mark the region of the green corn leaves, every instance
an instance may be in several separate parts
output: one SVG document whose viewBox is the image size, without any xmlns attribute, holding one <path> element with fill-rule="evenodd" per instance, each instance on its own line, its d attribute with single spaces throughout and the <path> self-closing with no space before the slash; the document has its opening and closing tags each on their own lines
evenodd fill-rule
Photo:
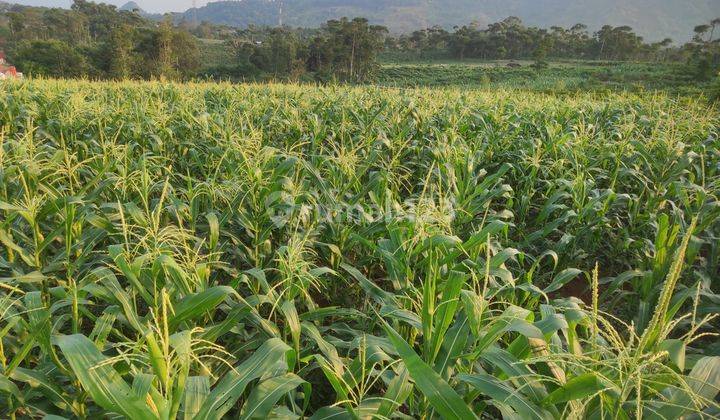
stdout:
<svg viewBox="0 0 720 420">
<path fill-rule="evenodd" d="M 398 352 L 415 384 L 429 401 L 435 410 L 446 419 L 470 419 L 476 417 L 471 409 L 448 383 L 420 358 L 401 336 L 387 325 L 386 329 L 389 338 Z"/>
<path fill-rule="evenodd" d="M 712 417 L 717 415 L 718 364 L 713 334 L 718 329 L 720 246 L 720 175 L 716 113 L 695 99 L 644 93 L 553 94 L 503 90 L 411 89 L 400 91 L 368 87 L 298 85 L 27 80 L 1 82 L 0 108 L 0 418 L 137 418 L 141 419 L 304 418 L 601 418 Z"/>
<path fill-rule="evenodd" d="M 595 374 L 591 373 L 587 373 L 573 378 L 556 390 L 551 393 L 544 401 L 547 404 L 555 404 L 585 398 L 602 392 L 610 388 L 608 385 L 603 383 L 604 381 Z"/>
<path fill-rule="evenodd" d="M 154 383 L 165 375 L 164 371 L 156 371 L 156 375 L 136 375 L 132 388 L 124 381 L 108 359 L 100 353 L 92 342 L 82 335 L 60 336 L 57 343 L 83 387 L 99 405 L 108 410 L 132 418 L 143 419 L 174 418 L 175 414 L 168 412 L 169 404 L 155 398 Z M 291 349 L 280 341 L 273 338 L 260 346 L 252 356 L 226 374 L 211 391 L 207 377 L 190 377 L 178 397 L 182 397 L 186 418 L 220 419 L 242 395 L 250 382 L 264 375 L 275 366 L 285 364 L 284 356 Z M 278 400 L 304 382 L 292 373 L 264 380 L 253 390 L 244 406 L 241 418 L 265 418 Z M 148 406 L 148 398 L 152 397 L 154 402 Z M 50 391 L 55 389 L 50 385 L 45 385 Z"/>
<path fill-rule="evenodd" d="M 232 288 L 220 286 L 216 286 L 196 294 L 190 295 L 179 301 L 174 308 L 174 315 L 169 321 L 171 328 L 176 326 L 183 322 L 191 319 L 195 319 L 207 314 L 214 309 L 227 298 L 231 296 L 235 293 Z"/>
<path fill-rule="evenodd" d="M 471 375 L 460 375 L 459 379 L 470 384 L 483 395 L 490 397 L 493 403 L 507 407 L 507 410 L 514 411 L 520 418 L 531 419 L 553 419 L 552 415 L 548 412 L 525 398 L 519 395 L 517 391 L 511 387 L 507 386 L 497 379 L 489 375 L 477 374 Z"/>
<path fill-rule="evenodd" d="M 81 335 L 61 336 L 56 341 L 65 356 L 71 368 L 78 378 L 83 387 L 91 396 L 95 402 L 107 410 L 121 414 L 130 418 L 143 419 L 153 419 L 158 417 L 158 413 L 154 413 L 146 405 L 144 399 L 136 394 L 132 390 L 113 367 L 90 340 Z"/>
<path fill-rule="evenodd" d="M 304 382 L 301 378 L 294 374 L 289 373 L 285 375 L 274 377 L 260 383 L 251 393 L 240 414 L 240 419 L 263 419 L 267 418 L 274 405 L 289 392 L 296 388 Z"/>
<path fill-rule="evenodd" d="M 258 348 L 251 357 L 225 375 L 214 388 L 206 398 L 195 417 L 199 419 L 220 419 L 228 412 L 243 393 L 248 384 L 252 381 L 259 378 L 279 364 L 286 364 L 285 355 L 291 349 L 280 340 L 270 339 Z M 259 410 L 267 408 L 267 402 L 262 400 L 269 397 L 277 386 L 275 381 L 265 386 L 266 391 L 258 391 L 259 396 L 254 397 L 255 406 L 249 407 L 247 412 L 251 415 Z M 294 378 L 289 381 L 294 384 Z"/>
</svg>

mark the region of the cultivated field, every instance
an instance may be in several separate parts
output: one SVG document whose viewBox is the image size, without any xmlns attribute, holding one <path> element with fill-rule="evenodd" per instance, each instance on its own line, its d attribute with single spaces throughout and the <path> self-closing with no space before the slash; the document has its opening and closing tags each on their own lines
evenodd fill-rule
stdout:
<svg viewBox="0 0 720 420">
<path fill-rule="evenodd" d="M 701 96 L 711 90 L 711 82 L 699 82 L 685 66 L 675 63 L 648 63 L 589 61 L 570 60 L 549 62 L 539 68 L 529 61 L 517 61 L 499 60 L 493 61 L 451 60 L 409 62 L 397 61 L 387 61 L 382 64 L 375 78 L 377 84 L 395 87 L 439 87 L 452 86 L 456 87 L 518 89 L 555 94 L 563 93 L 590 92 L 603 93 L 628 91 L 638 93 L 650 91 L 661 91 L 672 95 Z M 515 68 L 507 67 L 510 62 L 520 66 Z"/>
<path fill-rule="evenodd" d="M 134 419 L 343 418 L 672 418 L 719 415 L 720 360 L 718 340 L 720 241 L 720 166 L 719 115 L 702 101 L 660 94 L 600 93 L 554 95 L 515 90 L 405 89 L 263 85 L 64 82 L 38 81 L 1 83 L 0 112 L 0 413 L 1 417 L 106 418 L 121 415 Z"/>
</svg>

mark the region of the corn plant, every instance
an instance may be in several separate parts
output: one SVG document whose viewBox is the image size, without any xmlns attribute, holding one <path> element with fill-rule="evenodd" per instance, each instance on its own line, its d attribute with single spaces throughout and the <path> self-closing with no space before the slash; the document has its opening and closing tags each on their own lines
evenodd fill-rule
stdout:
<svg viewBox="0 0 720 420">
<path fill-rule="evenodd" d="M 557 94 L 513 90 L 407 89 L 293 85 L 26 80 L 2 82 L 0 102 L 0 413 L 5 418 L 310 418 L 314 419 L 417 418 L 711 418 L 719 415 L 720 351 L 717 341 L 719 298 L 720 166 L 717 111 L 701 101 L 655 93 Z"/>
</svg>

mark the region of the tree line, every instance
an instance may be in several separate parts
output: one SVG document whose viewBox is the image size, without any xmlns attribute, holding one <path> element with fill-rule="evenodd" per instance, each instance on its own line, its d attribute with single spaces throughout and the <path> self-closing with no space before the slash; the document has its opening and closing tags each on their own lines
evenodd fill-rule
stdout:
<svg viewBox="0 0 720 420">
<path fill-rule="evenodd" d="M 367 79 L 377 66 L 377 54 L 383 49 L 387 28 L 371 25 L 363 18 L 331 20 L 318 29 L 269 28 L 231 29 L 205 23 L 193 27 L 186 22 L 176 25 L 169 18 L 159 21 L 147 19 L 132 11 L 118 10 L 115 6 L 80 0 L 75 0 L 70 9 L 13 6 L 3 12 L 0 19 L 0 50 L 4 50 L 15 65 L 27 74 L 55 77 L 84 77 L 100 79 L 186 79 L 204 75 L 240 78 L 260 76 L 297 79 L 311 75 L 317 79 L 332 79 L 360 81 Z M 226 47 L 221 66 L 204 63 L 202 55 L 205 45 L 198 36 L 221 36 Z"/>
<path fill-rule="evenodd" d="M 695 70 L 697 79 L 706 80 L 717 75 L 717 86 L 718 94 L 720 94 L 720 53 L 720 18 L 716 18 L 706 23 L 695 27 L 693 40 L 682 47 L 689 62 Z"/>
<path fill-rule="evenodd" d="M 689 71 L 698 79 L 707 80 L 717 75 L 720 68 L 720 18 L 695 27 L 693 40 L 681 46 L 675 46 L 670 38 L 655 42 L 647 42 L 630 27 L 605 25 L 595 32 L 590 32 L 586 25 L 578 24 L 568 28 L 554 26 L 548 29 L 526 26 L 518 17 L 509 17 L 499 22 L 493 23 L 484 28 L 474 24 L 456 27 L 451 31 L 437 26 L 386 39 L 386 51 L 392 58 L 416 60 L 433 59 L 532 60 L 542 64 L 547 58 L 624 61 L 670 61 L 687 63 Z"/>
<path fill-rule="evenodd" d="M 437 26 L 402 35 L 390 35 L 385 27 L 370 24 L 365 18 L 330 20 L 319 28 L 261 27 L 251 26 L 241 29 L 207 23 L 172 22 L 169 17 L 159 21 L 146 18 L 134 11 L 119 10 L 114 6 L 82 0 L 75 0 L 70 10 L 19 6 L 0 7 L 0 50 L 4 50 L 16 66 L 25 73 L 55 77 L 84 77 L 104 79 L 144 78 L 181 79 L 207 76 L 220 78 L 247 79 L 266 78 L 363 81 L 370 79 L 378 67 L 377 60 L 381 53 L 393 58 L 420 60 L 432 58 L 535 60 L 539 65 L 550 59 L 673 61 L 686 62 L 696 78 L 706 80 L 716 76 L 720 67 L 720 18 L 696 27 L 694 39 L 682 46 L 674 46 L 671 39 L 648 43 L 628 26 L 604 26 L 593 33 L 582 23 L 566 28 L 556 26 L 546 29 L 527 26 L 518 18 L 510 17 L 482 28 L 476 24 L 465 25 L 449 31 Z M 217 50 L 215 58 L 208 52 Z"/>
<path fill-rule="evenodd" d="M 128 78 L 180 78 L 195 75 L 200 68 L 199 49 L 196 39 L 188 32 L 175 27 L 169 20 L 158 22 L 146 20 L 134 12 L 117 10 L 114 6 L 81 0 L 75 0 L 69 10 L 56 8 L 14 7 L 4 13 L 4 21 L 0 28 L 0 49 L 5 49 L 12 62 L 25 73 L 54 77 L 81 77 L 119 79 Z"/>
<path fill-rule="evenodd" d="M 476 24 L 470 24 L 448 31 L 438 26 L 387 39 L 386 46 L 389 51 L 404 53 L 410 57 L 428 58 L 483 59 L 542 59 L 546 57 L 561 58 L 604 60 L 661 60 L 674 58 L 668 54 L 673 41 L 668 38 L 658 42 L 647 43 L 628 26 L 604 26 L 596 32 L 591 33 L 585 24 L 577 24 L 568 28 L 554 26 L 548 29 L 526 26 L 518 17 L 509 17 L 499 22 L 493 23 L 484 28 Z"/>
<path fill-rule="evenodd" d="M 234 59 L 225 65 L 209 69 L 209 74 L 221 77 L 234 76 L 240 78 L 266 76 L 296 80 L 307 78 L 323 81 L 333 79 L 349 81 L 363 81 L 369 79 L 377 68 L 377 56 L 383 50 L 387 29 L 381 26 L 371 25 L 366 18 L 330 20 L 318 29 L 295 29 L 287 27 L 265 28 L 251 27 L 237 32 L 225 40 Z"/>
</svg>

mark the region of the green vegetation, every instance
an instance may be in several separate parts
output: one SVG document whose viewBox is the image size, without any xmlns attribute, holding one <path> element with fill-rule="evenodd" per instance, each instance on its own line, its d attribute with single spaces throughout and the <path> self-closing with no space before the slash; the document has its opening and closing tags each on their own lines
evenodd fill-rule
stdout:
<svg viewBox="0 0 720 420">
<path fill-rule="evenodd" d="M 720 31 L 720 18 L 715 18 L 707 24 L 700 25 L 694 28 L 695 35 L 692 41 L 685 47 L 689 52 L 689 60 L 694 71 L 696 78 L 700 80 L 708 80 L 715 76 L 720 68 L 720 38 L 715 39 L 716 31 Z"/>
<path fill-rule="evenodd" d="M 113 6 L 81 0 L 74 0 L 71 10 L 15 6 L 0 12 L 0 36 L 7 35 L 6 39 L 0 37 L 0 48 L 7 49 L 9 57 L 25 74 L 36 76 L 125 80 L 136 79 L 186 80 L 196 77 L 212 77 L 238 80 L 245 79 L 338 80 L 355 82 L 368 80 L 376 69 L 376 56 L 382 50 L 387 30 L 383 27 L 371 25 L 363 18 L 331 20 L 318 29 L 266 28 L 232 29 L 205 24 L 173 26 L 169 16 L 158 22 L 147 19 L 136 11 L 118 10 Z"/>
<path fill-rule="evenodd" d="M 387 29 L 382 27 L 370 25 L 366 19 L 358 18 L 350 20 L 345 18 L 335 21 L 329 21 L 318 30 L 292 30 L 287 27 L 240 31 L 228 41 L 234 53 L 235 62 L 217 67 L 212 67 L 205 72 L 210 76 L 235 78 L 246 77 L 258 79 L 266 78 L 299 80 L 303 77 L 310 80 L 327 80 L 332 79 L 356 82 L 367 81 L 376 69 L 376 56 L 383 47 L 383 39 Z"/>
<path fill-rule="evenodd" d="M 457 28 L 451 33 L 440 27 L 416 31 L 408 35 L 390 36 L 385 27 L 372 25 L 364 18 L 330 20 L 317 29 L 255 26 L 240 29 L 207 23 L 191 24 L 185 21 L 174 27 L 169 17 L 157 23 L 131 5 L 121 9 L 84 0 L 75 0 L 71 10 L 13 6 L 3 6 L 0 10 L 0 47 L 7 51 L 10 61 L 27 75 L 63 78 L 189 80 L 194 78 L 239 81 L 279 81 L 376 83 L 387 86 L 497 86 L 556 92 L 651 89 L 684 94 L 702 94 L 711 99 L 717 97 L 711 80 L 720 69 L 719 19 L 697 26 L 692 41 L 680 47 L 673 47 L 669 39 L 648 44 L 628 26 L 613 27 L 606 25 L 592 35 L 586 25 L 578 24 L 568 28 L 555 26 L 549 29 L 526 26 L 518 17 L 510 17 L 482 28 L 475 23 Z M 532 68 L 510 69 L 496 60 L 517 60 L 532 61 Z M 428 61 L 453 62 L 458 65 L 427 65 Z M 387 64 L 378 65 L 380 55 Z"/>
<path fill-rule="evenodd" d="M 378 84 L 386 86 L 404 87 L 423 86 L 459 86 L 479 88 L 513 88 L 551 93 L 600 92 L 629 90 L 637 92 L 650 91 L 661 91 L 672 94 L 712 96 L 712 84 L 708 82 L 698 82 L 693 75 L 689 73 L 686 66 L 672 63 L 635 63 L 588 61 L 554 61 L 540 68 L 530 61 L 518 61 L 498 60 L 494 61 L 450 60 L 411 62 L 386 61 L 382 63 L 375 79 Z"/>
<path fill-rule="evenodd" d="M 675 0 L 558 0 L 547 1 L 527 0 L 445 0 L 441 1 L 413 0 L 287 0 L 280 1 L 245 0 L 241 1 L 216 1 L 199 8 L 175 15 L 176 22 L 192 22 L 196 20 L 243 28 L 253 25 L 275 26 L 284 24 L 297 27 L 317 27 L 329 19 L 338 19 L 344 16 L 365 16 L 373 22 L 387 27 L 394 33 L 408 33 L 421 28 L 435 25 L 447 29 L 475 22 L 482 27 L 510 16 L 517 16 L 534 26 L 544 27 L 573 25 L 579 22 L 586 24 L 594 31 L 608 23 L 631 24 L 644 38 L 653 42 L 669 37 L 680 43 L 687 41 L 693 36 L 688 30 L 707 18 L 720 15 L 720 5 L 714 0 L 691 0 L 691 4 Z"/>
<path fill-rule="evenodd" d="M 645 41 L 628 26 L 604 26 L 593 34 L 583 25 L 537 29 L 513 17 L 482 27 L 474 23 L 449 31 L 436 27 L 396 37 L 363 18 L 328 20 L 317 29 L 255 26 L 240 29 L 203 22 L 198 25 L 79 0 L 68 10 L 0 5 L 0 45 L 29 80 L 0 80 L 0 293 L 0 418 L 254 419 L 479 418 L 565 419 L 720 418 L 720 283 L 720 115 L 709 101 L 720 97 L 720 19 L 695 27 L 693 40 L 682 46 Z M 282 2 L 248 1 L 202 8 L 256 8 L 256 14 L 227 14 L 226 19 L 283 19 Z M 266 84 L 170 83 L 198 78 L 262 81 Z M 390 0 L 377 3 L 374 14 L 398 5 Z M 43 79 L 39 77 L 108 79 L 104 82 Z M 310 18 L 313 2 L 292 1 L 287 10 L 305 3 Z M 417 4 L 403 2 L 410 16 Z"/>
<path fill-rule="evenodd" d="M 719 413 L 720 349 L 717 343 L 720 191 L 718 113 L 699 100 L 653 93 L 581 93 L 557 95 L 514 90 L 428 89 L 291 85 L 171 84 L 156 82 L 29 81 L 1 81 L 0 116 L 0 410 L 2 417 L 103 418 L 116 414 L 135 419 L 299 418 L 642 418 L 716 417 Z"/>
<path fill-rule="evenodd" d="M 70 10 L 0 5 L 0 47 L 21 72 L 33 76 L 122 80 L 131 79 L 175 80 L 207 79 L 241 81 L 298 81 L 327 83 L 333 81 L 406 85 L 486 84 L 493 81 L 523 87 L 544 85 L 543 90 L 629 86 L 695 93 L 686 88 L 690 77 L 703 84 L 703 91 L 720 69 L 720 18 L 686 31 L 694 38 L 683 46 L 674 46 L 669 38 L 656 42 L 647 42 L 630 27 L 604 25 L 594 34 L 583 24 L 545 29 L 526 25 L 521 19 L 512 16 L 483 28 L 476 22 L 448 31 L 438 26 L 404 35 L 390 35 L 385 27 L 373 25 L 365 18 L 329 20 L 315 28 L 252 26 L 236 28 L 208 23 L 173 22 L 170 15 L 158 21 L 131 6 L 121 9 L 84 0 L 75 0 Z M 433 60 L 484 60 L 532 60 L 535 72 L 479 72 L 476 67 L 424 68 L 386 68 L 380 73 L 377 59 L 381 56 L 392 62 L 412 63 Z M 574 63 L 576 70 L 561 69 L 549 64 L 559 62 Z M 264 5 L 274 9 L 281 3 Z M 211 7 L 226 7 L 222 2 Z M 613 66 L 619 60 L 624 66 Z"/>
<path fill-rule="evenodd" d="M 147 20 L 132 12 L 118 10 L 113 6 L 81 0 L 75 0 L 71 10 L 24 7 L 13 7 L 4 12 L 0 24 L 9 36 L 5 39 L 0 40 L 0 49 L 6 50 L 10 59 L 20 70 L 29 75 L 72 78 L 81 77 L 114 79 L 139 78 L 179 79 L 194 76 L 200 68 L 198 45 L 195 38 L 187 32 L 174 27 L 168 20 L 158 23 Z"/>
<path fill-rule="evenodd" d="M 621 60 L 638 59 L 660 61 L 668 58 L 672 40 L 667 38 L 659 42 L 647 43 L 628 26 L 613 27 L 606 25 L 594 33 L 590 33 L 588 27 L 582 24 L 577 24 L 568 29 L 555 26 L 549 30 L 526 26 L 518 17 L 509 17 L 501 21 L 491 24 L 484 29 L 475 24 L 466 25 L 449 32 L 440 27 L 416 31 L 411 34 L 388 40 L 387 45 L 389 51 L 416 57 L 450 57 L 462 60 L 467 58 L 482 59 L 533 59 L 540 62 L 548 57 L 606 60 Z"/>
</svg>

